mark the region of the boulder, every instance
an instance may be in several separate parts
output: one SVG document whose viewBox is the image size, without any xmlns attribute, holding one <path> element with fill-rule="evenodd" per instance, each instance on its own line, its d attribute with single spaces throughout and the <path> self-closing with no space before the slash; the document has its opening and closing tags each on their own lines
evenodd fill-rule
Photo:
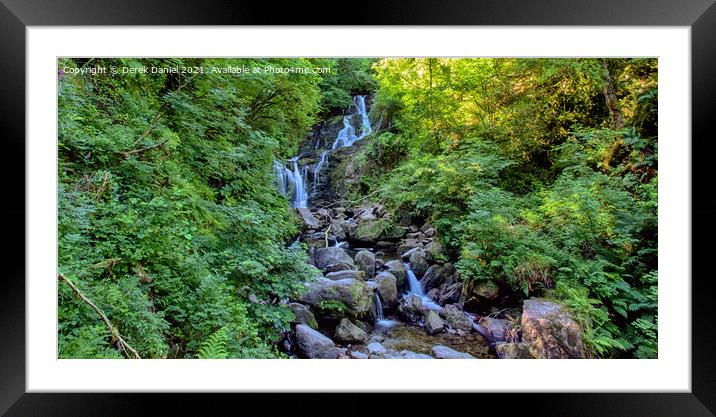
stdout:
<svg viewBox="0 0 716 417">
<path fill-rule="evenodd" d="M 417 278 L 417 279 L 421 279 L 428 269 L 429 265 L 424 256 L 423 252 L 419 250 L 412 253 L 409 258 L 410 266 L 411 270 L 413 271 Z"/>
<path fill-rule="evenodd" d="M 440 315 L 446 322 L 449 327 L 453 329 L 462 331 L 466 332 L 470 332 L 473 328 L 473 323 L 471 319 L 465 315 L 465 313 L 460 309 L 458 305 L 454 304 L 448 304 L 440 311 Z"/>
<path fill-rule="evenodd" d="M 499 294 L 499 287 L 491 280 L 478 282 L 473 288 L 473 293 L 478 296 L 490 300 L 496 299 Z"/>
<path fill-rule="evenodd" d="M 349 270 L 355 270 L 355 265 L 341 262 L 342 263 L 331 264 L 326 267 L 322 272 L 329 273 L 342 271 Z"/>
<path fill-rule="evenodd" d="M 333 280 L 351 279 L 365 280 L 365 274 L 363 271 L 353 270 L 339 270 L 341 271 L 332 272 L 325 274 L 325 278 Z"/>
<path fill-rule="evenodd" d="M 420 281 L 424 291 L 429 291 L 430 289 L 439 287 L 446 279 L 451 279 L 452 275 L 455 271 L 454 267 L 449 263 L 442 265 L 438 265 L 436 264 L 429 267 Z"/>
<path fill-rule="evenodd" d="M 512 327 L 509 321 L 504 319 L 498 319 L 490 317 L 483 317 L 478 323 L 483 326 L 489 334 L 493 341 L 498 342 L 507 341 L 507 336 L 508 332 Z"/>
<path fill-rule="evenodd" d="M 397 280 L 395 276 L 389 272 L 380 272 L 375 278 L 377 285 L 377 291 L 381 299 L 382 304 L 385 309 L 392 309 L 398 306 L 398 302 Z"/>
<path fill-rule="evenodd" d="M 539 298 L 534 298 L 523 301 L 523 311 L 521 319 L 522 341 L 528 344 L 530 353 L 536 358 L 583 358 L 587 357 L 583 337 L 583 330 L 563 304 Z"/>
<path fill-rule="evenodd" d="M 376 260 L 375 255 L 371 252 L 366 250 L 362 250 L 355 255 L 354 262 L 356 266 L 359 270 L 364 272 L 366 279 L 373 279 L 375 272 L 375 266 Z"/>
<path fill-rule="evenodd" d="M 330 230 L 335 236 L 339 240 L 344 241 L 350 237 L 350 227 L 348 223 L 342 220 L 335 220 L 331 223 Z"/>
<path fill-rule="evenodd" d="M 445 323 L 440 317 L 437 312 L 433 310 L 429 310 L 425 316 L 424 322 L 424 326 L 426 330 L 429 334 L 435 334 L 439 333 L 443 331 L 445 327 Z"/>
<path fill-rule="evenodd" d="M 458 282 L 446 287 L 445 289 L 441 291 L 437 300 L 438 304 L 442 305 L 458 303 L 462 290 L 462 284 Z"/>
<path fill-rule="evenodd" d="M 301 296 L 299 301 L 318 308 L 323 308 L 326 302 L 338 303 L 343 305 L 347 314 L 353 317 L 361 317 L 365 315 L 373 305 L 373 289 L 369 287 L 365 281 L 357 280 L 352 278 L 334 281 L 326 278 L 320 278 L 308 285 L 306 293 Z"/>
<path fill-rule="evenodd" d="M 426 296 L 432 300 L 437 302 L 439 299 L 440 295 L 440 291 L 438 288 L 434 288 L 427 292 Z"/>
<path fill-rule="evenodd" d="M 445 346 L 441 345 L 436 345 L 431 348 L 431 352 L 434 357 L 438 359 L 474 359 L 476 358 L 467 353 L 457 351 Z"/>
<path fill-rule="evenodd" d="M 368 355 L 365 353 L 358 351 L 350 351 L 349 355 L 354 359 L 368 359 Z"/>
<path fill-rule="evenodd" d="M 303 324 L 298 324 L 296 327 L 296 344 L 300 355 L 306 358 L 317 359 L 333 359 L 337 358 L 339 353 L 335 346 L 334 342 L 330 339 L 317 331 Z"/>
<path fill-rule="evenodd" d="M 365 242 L 377 242 L 383 234 L 386 226 L 386 222 L 382 220 L 370 219 L 361 219 L 358 224 L 355 233 L 354 239 Z"/>
<path fill-rule="evenodd" d="M 399 260 L 394 260 L 384 263 L 390 273 L 394 275 L 396 279 L 396 284 L 398 289 L 401 290 L 407 289 L 407 272 L 403 263 Z"/>
<path fill-rule="evenodd" d="M 398 314 L 404 322 L 413 324 L 417 324 L 421 321 L 423 313 L 422 299 L 417 295 L 411 294 L 402 298 L 398 308 Z"/>
<path fill-rule="evenodd" d="M 403 254 L 413 249 L 420 248 L 422 247 L 421 243 L 416 239 L 412 239 L 408 238 L 410 239 L 405 239 L 401 241 L 397 249 L 397 253 L 399 254 Z"/>
<path fill-rule="evenodd" d="M 425 244 L 424 251 L 426 259 L 430 262 L 436 262 L 440 257 L 442 253 L 442 246 L 437 240 L 433 240 L 426 245 Z"/>
<path fill-rule="evenodd" d="M 346 251 L 338 247 L 330 247 L 326 248 L 322 248 L 316 249 L 314 257 L 315 264 L 318 269 L 325 270 L 329 269 L 333 265 L 341 264 L 351 266 L 347 269 L 355 269 L 353 260 Z"/>
<path fill-rule="evenodd" d="M 498 343 L 495 348 L 498 358 L 503 359 L 534 359 L 529 349 L 529 345 L 525 343 Z"/>
<path fill-rule="evenodd" d="M 318 325 L 315 317 L 308 307 L 302 304 L 298 303 L 289 303 L 288 305 L 294 313 L 295 318 L 294 323 L 306 325 L 314 329 L 318 329 Z"/>
<path fill-rule="evenodd" d="M 380 343 L 376 342 L 371 342 L 365 347 L 368 351 L 369 358 L 383 358 L 387 351 L 385 347 Z"/>
<path fill-rule="evenodd" d="M 316 219 L 308 208 L 296 208 L 297 212 L 304 223 L 307 229 L 318 229 L 320 226 L 320 222 Z"/>
<path fill-rule="evenodd" d="M 343 318 L 335 329 L 335 339 L 341 342 L 348 343 L 362 343 L 368 340 L 368 334 L 363 330 L 359 327 L 352 323 L 350 320 Z"/>
</svg>

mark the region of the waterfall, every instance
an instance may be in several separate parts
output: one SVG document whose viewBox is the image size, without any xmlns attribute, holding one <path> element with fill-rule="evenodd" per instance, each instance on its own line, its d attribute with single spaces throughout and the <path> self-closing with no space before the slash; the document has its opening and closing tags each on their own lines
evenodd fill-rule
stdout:
<svg viewBox="0 0 716 417">
<path fill-rule="evenodd" d="M 316 190 L 318 185 L 320 172 L 323 166 L 327 162 L 328 150 L 324 150 L 322 153 L 319 161 L 314 168 L 313 175 L 313 185 L 314 191 Z"/>
<path fill-rule="evenodd" d="M 298 162 L 299 155 L 291 159 L 293 170 L 289 170 L 280 161 L 274 161 L 274 172 L 277 177 L 279 192 L 288 198 L 292 193 L 292 207 L 297 208 L 308 208 L 308 196 L 305 184 L 306 182 L 308 166 L 305 166 L 299 171 Z"/>
<path fill-rule="evenodd" d="M 422 289 L 421 285 L 416 276 L 410 267 L 409 263 L 404 263 L 405 268 L 407 272 L 409 287 L 409 294 L 413 294 L 417 295 L 422 298 L 426 298 L 426 296 Z"/>
<path fill-rule="evenodd" d="M 365 96 L 356 96 L 353 100 L 357 112 L 361 119 L 361 132 L 359 136 L 356 137 L 355 130 L 351 124 L 351 120 L 357 113 L 353 113 L 346 115 L 343 119 L 343 129 L 340 130 L 332 146 L 332 150 L 342 147 L 350 147 L 357 141 L 362 139 L 373 132 L 368 116 L 365 103 Z"/>
<path fill-rule="evenodd" d="M 422 305 L 427 308 L 432 310 L 439 311 L 444 308 L 429 298 L 424 292 L 420 283 L 414 273 L 410 267 L 409 263 L 403 263 L 407 273 L 409 286 L 408 295 L 413 294 L 419 296 L 422 300 Z"/>
<path fill-rule="evenodd" d="M 376 313 L 376 320 L 384 320 L 384 316 L 382 304 L 380 298 L 379 294 L 375 294 L 374 297 L 374 301 Z"/>
</svg>

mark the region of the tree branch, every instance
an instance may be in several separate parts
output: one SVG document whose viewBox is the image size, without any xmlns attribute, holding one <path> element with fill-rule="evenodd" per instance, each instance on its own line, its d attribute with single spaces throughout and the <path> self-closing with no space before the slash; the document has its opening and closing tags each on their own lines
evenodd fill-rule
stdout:
<svg viewBox="0 0 716 417">
<path fill-rule="evenodd" d="M 137 351 L 130 346 L 122 337 L 116 328 L 112 324 L 103 311 L 100 309 L 87 297 L 67 278 L 63 274 L 59 274 L 58 279 L 65 282 L 79 297 L 99 314 L 102 320 L 109 329 L 113 339 L 117 340 L 125 354 L 129 357 L 133 356 L 136 360 L 141 358 Z"/>
</svg>

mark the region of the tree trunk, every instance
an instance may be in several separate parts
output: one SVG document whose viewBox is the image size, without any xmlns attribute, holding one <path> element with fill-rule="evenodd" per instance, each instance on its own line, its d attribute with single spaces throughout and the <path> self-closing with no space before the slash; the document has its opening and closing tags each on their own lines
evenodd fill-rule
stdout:
<svg viewBox="0 0 716 417">
<path fill-rule="evenodd" d="M 610 112 L 612 123 L 614 129 L 621 129 L 623 126 L 623 118 L 620 110 L 618 100 L 611 79 L 607 63 L 604 59 L 602 62 L 602 67 L 604 71 L 604 78 L 603 91 L 605 98 L 607 107 Z"/>
</svg>

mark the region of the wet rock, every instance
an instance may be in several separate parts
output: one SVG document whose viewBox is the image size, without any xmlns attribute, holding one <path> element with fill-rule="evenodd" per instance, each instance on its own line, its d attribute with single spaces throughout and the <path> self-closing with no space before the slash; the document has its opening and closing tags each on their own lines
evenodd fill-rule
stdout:
<svg viewBox="0 0 716 417">
<path fill-rule="evenodd" d="M 439 305 L 453 304 L 458 302 L 460 298 L 462 291 L 462 284 L 458 282 L 451 285 L 442 290 L 437 301 Z"/>
<path fill-rule="evenodd" d="M 454 350 L 446 346 L 441 345 L 437 345 L 432 347 L 431 352 L 434 357 L 438 359 L 476 359 L 472 355 Z"/>
<path fill-rule="evenodd" d="M 470 332 L 473 328 L 473 323 L 471 319 L 465 315 L 465 314 L 457 305 L 453 304 L 447 304 L 440 312 L 440 316 L 444 318 L 449 327 L 453 329 L 462 331 L 466 332 Z"/>
<path fill-rule="evenodd" d="M 373 279 L 375 272 L 375 256 L 372 252 L 365 250 L 360 250 L 355 256 L 354 262 L 357 268 L 365 273 L 366 279 Z"/>
<path fill-rule="evenodd" d="M 308 307 L 302 304 L 298 303 L 289 303 L 288 305 L 294 313 L 295 318 L 294 323 L 306 325 L 314 329 L 318 329 L 318 325 L 315 317 Z"/>
<path fill-rule="evenodd" d="M 407 288 L 407 272 L 404 265 L 401 261 L 397 260 L 393 260 L 385 263 L 385 265 L 390 273 L 394 275 L 396 279 L 396 285 L 399 290 L 403 290 Z"/>
<path fill-rule="evenodd" d="M 381 298 L 382 304 L 385 309 L 392 309 L 398 306 L 398 300 L 397 281 L 395 276 L 389 272 L 381 272 L 376 276 L 375 280 L 377 284 L 377 291 Z"/>
<path fill-rule="evenodd" d="M 503 341 L 507 341 L 508 332 L 512 327 L 509 321 L 504 319 L 498 319 L 490 317 L 484 317 L 478 322 L 486 329 L 493 341 L 498 342 Z"/>
<path fill-rule="evenodd" d="M 414 294 L 411 294 L 402 298 L 398 308 L 398 315 L 405 322 L 413 324 L 417 324 L 421 321 L 423 313 L 422 299 L 418 296 Z"/>
<path fill-rule="evenodd" d="M 365 280 L 365 274 L 363 271 L 353 270 L 339 270 L 341 271 L 332 272 L 325 275 L 327 279 L 335 280 L 350 279 Z"/>
<path fill-rule="evenodd" d="M 420 251 L 415 251 L 409 256 L 410 267 L 418 279 L 421 279 L 428 269 L 429 265 L 425 258 L 423 253 Z"/>
<path fill-rule="evenodd" d="M 296 344 L 300 355 L 307 358 L 316 359 L 333 359 L 337 358 L 339 353 L 335 346 L 334 342 L 330 339 L 317 331 L 303 324 L 296 325 Z"/>
<path fill-rule="evenodd" d="M 536 358 L 586 358 L 586 351 L 583 340 L 583 333 L 582 329 L 565 306 L 559 303 L 539 298 L 534 298 L 523 301 L 523 311 L 521 319 L 522 341 L 528 344 L 530 353 Z"/>
<path fill-rule="evenodd" d="M 347 269 L 354 269 L 354 261 L 343 248 L 335 247 L 329 247 L 325 248 L 316 249 L 314 259 L 317 268 L 323 270 L 329 269 L 329 267 L 339 265 L 347 265 L 351 267 Z"/>
<path fill-rule="evenodd" d="M 525 343 L 498 343 L 495 348 L 498 358 L 503 359 L 534 359 L 529 349 L 529 345 Z"/>
<path fill-rule="evenodd" d="M 316 219 L 308 208 L 297 208 L 296 210 L 307 228 L 310 229 L 316 229 L 320 227 L 320 222 Z"/>
<path fill-rule="evenodd" d="M 306 293 L 301 296 L 299 301 L 318 308 L 324 308 L 326 303 L 343 305 L 345 313 L 353 317 L 361 317 L 367 313 L 373 305 L 373 289 L 370 288 L 365 281 L 353 279 L 346 279 L 334 281 L 326 278 L 320 278 L 308 285 Z"/>
<path fill-rule="evenodd" d="M 426 331 L 430 334 L 435 334 L 439 333 L 443 331 L 445 327 L 445 323 L 440 317 L 437 312 L 433 310 L 429 310 L 425 316 L 424 325 Z"/>
<path fill-rule="evenodd" d="M 379 270 L 384 268 L 385 266 L 385 264 L 383 260 L 381 259 L 376 259 L 374 265 L 374 270 Z"/>
<path fill-rule="evenodd" d="M 418 240 L 409 238 L 401 241 L 397 249 L 397 253 L 402 254 L 403 254 L 413 249 L 420 248 L 422 247 L 422 245 Z"/>
<path fill-rule="evenodd" d="M 356 229 L 354 239 L 364 242 L 376 242 L 380 239 L 384 232 L 386 226 L 386 222 L 382 220 L 370 220 L 362 219 L 358 224 Z"/>
<path fill-rule="evenodd" d="M 412 254 L 421 250 L 421 247 L 415 247 L 405 252 L 400 255 L 402 260 L 407 261 L 409 261 L 409 259 Z"/>
<path fill-rule="evenodd" d="M 455 271 L 454 267 L 449 263 L 442 265 L 433 265 L 429 267 L 420 280 L 421 285 L 424 290 L 428 291 L 433 288 L 439 287 L 445 280 L 450 278 Z M 415 272 L 414 267 L 413 270 Z"/>
<path fill-rule="evenodd" d="M 355 323 L 354 324 L 359 327 L 365 332 L 368 334 L 370 334 L 372 330 L 372 326 L 366 322 L 365 321 L 357 320 L 353 322 Z"/>
<path fill-rule="evenodd" d="M 372 358 L 378 357 L 379 358 L 383 357 L 386 353 L 387 351 L 385 347 L 380 343 L 376 342 L 371 342 L 365 347 L 367 348 L 369 357 Z"/>
<path fill-rule="evenodd" d="M 438 301 L 438 300 L 440 296 L 440 291 L 438 288 L 434 288 L 430 290 L 429 290 L 426 295 L 429 298 L 434 301 Z"/>
<path fill-rule="evenodd" d="M 340 321 L 339 325 L 335 328 L 335 339 L 341 342 L 348 343 L 360 343 L 364 342 L 368 340 L 368 334 L 359 327 L 354 324 L 349 320 L 344 318 Z"/>
<path fill-rule="evenodd" d="M 349 355 L 354 359 L 368 359 L 368 355 L 365 353 L 358 351 L 350 351 Z"/>
</svg>

